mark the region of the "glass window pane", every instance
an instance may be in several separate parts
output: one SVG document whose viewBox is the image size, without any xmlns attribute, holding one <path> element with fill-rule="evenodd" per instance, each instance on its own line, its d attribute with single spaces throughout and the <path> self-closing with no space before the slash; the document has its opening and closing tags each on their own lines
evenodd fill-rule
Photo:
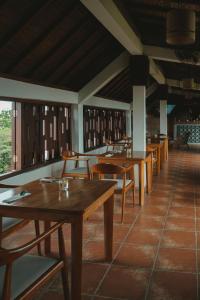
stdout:
<svg viewBox="0 0 200 300">
<path fill-rule="evenodd" d="M 14 170 L 15 168 L 15 164 L 14 162 L 16 161 L 15 150 L 14 141 L 15 143 L 15 124 L 14 120 L 15 118 L 15 114 L 13 108 L 14 102 L 8 101 L 0 101 L 0 174 L 6 173 Z"/>
</svg>

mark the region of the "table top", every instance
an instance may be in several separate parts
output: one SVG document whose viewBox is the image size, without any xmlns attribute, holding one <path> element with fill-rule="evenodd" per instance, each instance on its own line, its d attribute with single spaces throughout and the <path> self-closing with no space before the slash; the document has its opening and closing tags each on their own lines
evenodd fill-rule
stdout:
<svg viewBox="0 0 200 300">
<path fill-rule="evenodd" d="M 109 151 L 105 153 L 98 156 L 99 158 L 118 159 L 123 159 L 138 160 L 145 160 L 151 153 L 148 151 L 135 151 L 127 152 L 129 151 L 124 151 L 120 153 L 115 153 L 111 151 Z"/>
<path fill-rule="evenodd" d="M 114 192 L 116 181 L 87 180 L 81 179 L 69 179 L 69 187 L 68 191 L 60 191 L 58 183 L 52 183 L 42 182 L 38 180 L 22 186 L 12 189 L 0 194 L 0 210 L 3 216 L 9 216 L 26 217 L 29 215 L 33 220 L 36 213 L 39 219 L 44 219 L 40 217 L 50 214 L 55 215 L 64 215 L 62 216 L 77 214 L 84 214 L 97 201 L 108 194 Z M 4 200 L 22 192 L 23 190 L 31 193 L 32 194 L 9 204 L 2 202 Z"/>
</svg>

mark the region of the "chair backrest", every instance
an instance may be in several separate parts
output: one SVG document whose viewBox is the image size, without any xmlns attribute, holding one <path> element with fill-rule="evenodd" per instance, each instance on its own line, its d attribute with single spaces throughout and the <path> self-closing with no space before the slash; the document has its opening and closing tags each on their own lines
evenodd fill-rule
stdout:
<svg viewBox="0 0 200 300">
<path fill-rule="evenodd" d="M 30 286 L 27 287 L 26 284 L 22 286 L 18 286 L 17 289 L 21 294 L 16 298 L 22 299 L 20 295 L 23 295 L 23 299 L 28 299 L 32 296 L 33 292 L 37 292 L 38 288 L 54 275 L 57 272 L 63 268 L 67 274 L 66 256 L 65 252 L 64 239 L 62 228 L 63 223 L 57 223 L 48 230 L 44 232 L 39 236 L 31 241 L 17 248 L 7 250 L 9 249 L 0 248 L 0 258 L 1 256 L 0 267 L 5 269 L 5 271 L 0 272 L 1 276 L 1 281 L 4 275 L 3 284 L 3 295 L 0 295 L 0 299 L 11 299 L 13 286 L 11 282 L 15 280 L 14 275 L 18 274 L 12 274 L 13 263 L 18 259 L 23 256 L 42 241 L 49 237 L 53 233 L 58 229 L 58 237 L 59 255 L 59 259 L 53 259 L 53 262 L 49 268 L 49 270 L 46 269 L 42 275 L 39 271 L 38 277 L 33 281 L 35 282 L 30 281 Z M 67 296 L 67 300 L 69 298 L 68 294 L 68 290 L 67 275 L 66 276 L 66 288 L 64 292 Z M 28 278 L 28 274 L 24 275 Z M 31 258 L 29 255 L 29 261 Z M 22 261 L 18 261 L 18 265 L 19 263 Z"/>
<path fill-rule="evenodd" d="M 72 170 L 73 168 L 77 168 L 79 167 L 79 163 L 82 162 L 82 163 L 87 169 L 87 173 L 86 175 L 89 179 L 90 175 L 90 171 L 89 162 L 90 159 L 88 158 L 83 154 L 68 150 L 63 152 L 62 157 L 64 161 L 64 163 L 62 171 L 61 177 L 68 176 L 67 167 L 68 167 L 67 163 L 74 162 L 74 166 L 71 165 L 69 166 Z"/>
</svg>

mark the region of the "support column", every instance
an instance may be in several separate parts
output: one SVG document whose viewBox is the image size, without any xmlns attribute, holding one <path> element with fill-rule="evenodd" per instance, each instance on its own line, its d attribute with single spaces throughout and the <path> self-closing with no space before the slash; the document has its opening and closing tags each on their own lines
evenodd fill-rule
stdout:
<svg viewBox="0 0 200 300">
<path fill-rule="evenodd" d="M 133 150 L 136 151 L 146 151 L 146 87 L 144 86 L 133 86 Z"/>
<path fill-rule="evenodd" d="M 146 86 L 148 78 L 149 72 L 149 62 L 148 57 L 141 55 L 136 55 L 131 57 L 130 65 L 132 85 L 133 85 L 133 151 L 146 151 Z"/>
<path fill-rule="evenodd" d="M 161 100 L 160 103 L 160 134 L 165 134 L 167 137 L 168 131 L 167 116 L 167 100 Z"/>
<path fill-rule="evenodd" d="M 73 104 L 72 107 L 72 121 L 71 125 L 72 143 L 72 150 L 78 152 L 82 153 L 84 152 L 83 139 L 83 105 L 81 104 Z"/>
</svg>

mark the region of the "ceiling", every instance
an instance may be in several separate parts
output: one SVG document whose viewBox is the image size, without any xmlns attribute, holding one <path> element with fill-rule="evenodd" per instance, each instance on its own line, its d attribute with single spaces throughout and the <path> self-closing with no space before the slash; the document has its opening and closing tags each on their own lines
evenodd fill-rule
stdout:
<svg viewBox="0 0 200 300">
<path fill-rule="evenodd" d="M 123 47 L 114 37 L 89 11 L 79 0 L 36 0 L 32 1 L 20 0 L 20 4 L 15 0 L 1 0 L 0 5 L 0 26 L 4 29 L 0 31 L 0 76 L 12 78 L 44 85 L 78 91 L 124 51 Z M 166 78 L 180 80 L 192 76 L 200 84 L 200 67 L 195 62 L 200 62 L 200 1 L 136 0 L 113 0 L 143 44 L 171 49 L 175 49 L 179 58 L 193 57 L 194 65 L 160 60 L 156 60 Z M 192 9 L 196 11 L 197 19 L 196 41 L 194 45 L 182 48 L 166 45 L 166 13 L 172 8 L 178 7 L 179 4 L 185 9 Z M 126 102 L 132 102 L 132 91 L 129 68 L 126 68 L 98 92 L 98 96 Z M 178 88 L 170 91 L 167 95 L 170 103 L 184 103 L 185 99 L 196 105 L 200 91 L 188 95 L 189 91 L 183 91 L 181 95 Z M 154 108 L 160 97 L 162 88 L 157 85 L 148 95 L 147 105 Z M 155 80 L 149 75 L 147 90 L 155 86 Z"/>
<path fill-rule="evenodd" d="M 37 83 L 59 87 L 75 91 L 80 89 L 123 51 L 122 47 L 114 38 L 78 0 L 36 0 L 32 1 L 20 0 L 20 4 L 15 0 L 0 1 L 0 26 L 4 29 L 0 31 L 0 75 L 7 76 Z"/>
</svg>

